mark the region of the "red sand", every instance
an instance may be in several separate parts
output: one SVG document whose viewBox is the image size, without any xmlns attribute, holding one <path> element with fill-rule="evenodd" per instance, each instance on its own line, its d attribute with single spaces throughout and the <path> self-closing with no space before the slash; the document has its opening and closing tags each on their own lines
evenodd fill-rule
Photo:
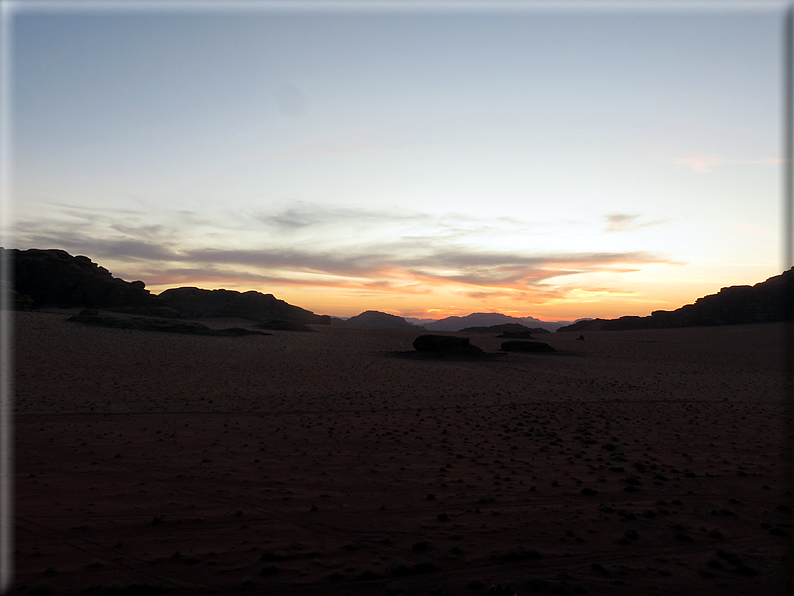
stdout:
<svg viewBox="0 0 794 596">
<path fill-rule="evenodd" d="M 46 584 L 57 592 L 137 584 L 173 588 L 171 593 L 310 594 L 478 594 L 494 583 L 513 583 L 520 596 L 536 593 L 639 594 L 782 594 L 794 517 L 784 505 L 782 325 L 621 332 L 543 335 L 560 353 L 510 354 L 482 361 L 437 361 L 396 357 L 393 352 L 409 351 L 417 332 L 316 327 L 318 333 L 273 332 L 273 336 L 204 337 L 88 327 L 65 321 L 66 313 L 17 313 L 15 343 L 16 591 Z M 472 334 L 472 343 L 492 353 L 502 339 Z M 212 326 L 242 325 L 225 320 Z"/>
</svg>

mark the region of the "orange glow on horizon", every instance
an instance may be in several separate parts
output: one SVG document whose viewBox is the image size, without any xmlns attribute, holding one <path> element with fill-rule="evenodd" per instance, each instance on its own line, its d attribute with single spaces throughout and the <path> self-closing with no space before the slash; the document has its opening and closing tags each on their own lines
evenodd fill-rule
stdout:
<svg viewBox="0 0 794 596">
<path fill-rule="evenodd" d="M 490 285 L 478 285 L 454 280 L 423 277 L 397 270 L 390 271 L 383 279 L 327 276 L 300 280 L 275 277 L 271 281 L 246 272 L 244 277 L 209 271 L 192 276 L 190 270 L 166 280 L 164 273 L 139 271 L 135 276 L 119 275 L 126 279 L 143 279 L 152 294 L 158 294 L 166 289 L 189 286 L 207 289 L 225 289 L 243 292 L 252 290 L 271 295 L 290 304 L 324 315 L 351 317 L 368 310 L 374 310 L 405 317 L 435 319 L 479 313 L 499 313 L 519 318 L 531 317 L 544 321 L 571 321 L 583 318 L 615 319 L 624 316 L 647 316 L 657 310 L 675 310 L 704 296 L 718 292 L 722 285 L 716 275 L 713 280 L 706 275 L 694 282 L 687 278 L 678 279 L 678 272 L 652 270 L 617 275 L 613 272 L 561 276 L 556 279 L 549 278 L 534 286 L 514 282 Z"/>
<path fill-rule="evenodd" d="M 316 313 L 344 317 L 355 316 L 367 310 L 375 310 L 403 317 L 435 319 L 479 313 L 496 312 L 517 318 L 530 317 L 545 321 L 572 320 L 583 318 L 616 318 L 627 315 L 646 316 L 655 310 L 673 310 L 691 302 L 700 296 L 676 298 L 668 294 L 652 300 L 638 292 L 627 293 L 609 289 L 575 290 L 560 293 L 553 297 L 543 292 L 515 292 L 518 299 L 507 288 L 492 288 L 494 297 L 480 298 L 470 296 L 472 288 L 457 283 L 445 282 L 424 285 L 422 291 L 405 291 L 401 287 L 343 283 L 338 285 L 297 283 L 253 284 L 246 280 L 238 280 L 205 278 L 177 283 L 151 284 L 146 287 L 155 295 L 167 289 L 188 286 L 209 289 L 225 289 L 243 292 L 251 290 L 273 295 L 279 299 Z"/>
</svg>

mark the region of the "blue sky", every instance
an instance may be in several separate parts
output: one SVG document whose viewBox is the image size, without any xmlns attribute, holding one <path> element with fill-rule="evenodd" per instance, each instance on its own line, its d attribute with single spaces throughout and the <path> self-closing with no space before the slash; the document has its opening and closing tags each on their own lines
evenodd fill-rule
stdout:
<svg viewBox="0 0 794 596">
<path fill-rule="evenodd" d="M 223 5 L 170 4 L 170 10 L 144 10 L 134 4 L 55 10 L 55 4 L 15 3 L 12 17 L 13 241 L 18 248 L 61 248 L 93 259 L 124 279 L 143 279 L 154 293 L 175 286 L 261 290 L 319 313 L 349 316 L 370 308 L 415 317 L 490 311 L 549 319 L 640 314 L 677 307 L 728 285 L 758 282 L 781 272 L 782 3 L 718 3 L 702 10 L 640 1 L 614 5 L 608 10 L 586 3 L 565 10 L 518 3 L 494 11 L 481 5 L 415 4 L 405 10 L 371 2 L 358 9 L 332 4 L 300 10 L 253 2 L 226 11 Z"/>
</svg>

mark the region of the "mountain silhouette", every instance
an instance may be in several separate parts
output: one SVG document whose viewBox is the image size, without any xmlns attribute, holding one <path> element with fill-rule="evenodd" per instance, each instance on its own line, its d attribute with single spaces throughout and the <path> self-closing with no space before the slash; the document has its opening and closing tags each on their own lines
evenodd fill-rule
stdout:
<svg viewBox="0 0 794 596">
<path fill-rule="evenodd" d="M 11 259 L 13 266 L 13 298 L 18 308 L 35 308 L 50 307 L 69 308 L 73 307 L 117 309 L 156 310 L 160 315 L 177 314 L 168 311 L 164 302 L 149 293 L 142 281 L 129 282 L 113 277 L 109 271 L 93 262 L 86 256 L 73 256 L 61 249 L 34 249 L 24 250 L 0 248 Z"/>
<path fill-rule="evenodd" d="M 569 321 L 560 321 L 556 322 L 542 321 L 533 317 L 524 317 L 520 318 L 508 316 L 501 313 L 473 313 L 465 316 L 452 316 L 429 323 L 423 325 L 425 329 L 435 331 L 459 331 L 468 327 L 487 327 L 511 323 L 519 324 L 530 327 L 536 327 L 545 329 L 549 331 L 554 331 L 559 328 L 570 323 Z"/>
<path fill-rule="evenodd" d="M 141 281 L 128 282 L 114 276 L 106 269 L 94 263 L 87 256 L 73 256 L 60 249 L 31 249 L 27 250 L 7 249 L 13 264 L 14 277 L 12 296 L 17 309 L 54 307 L 59 308 L 93 308 L 133 314 L 175 318 L 206 318 L 213 317 L 240 318 L 260 322 L 277 321 L 281 324 L 330 324 L 330 318 L 289 304 L 271 295 L 253 291 L 243 292 L 228 290 L 205 290 L 197 288 L 178 288 L 167 290 L 154 297 Z"/>
<path fill-rule="evenodd" d="M 354 328 L 387 329 L 422 329 L 408 322 L 403 318 L 398 316 L 378 311 L 369 310 L 346 320 L 338 319 L 334 319 L 332 324 L 336 326 Z"/>
<path fill-rule="evenodd" d="M 775 276 L 751 286 L 741 285 L 722 288 L 718 293 L 697 299 L 694 304 L 689 304 L 673 311 L 653 311 L 650 316 L 624 316 L 617 319 L 596 319 L 577 322 L 571 325 L 558 329 L 558 331 L 621 330 L 730 325 L 785 321 L 794 319 L 794 267 L 780 275 Z"/>
</svg>

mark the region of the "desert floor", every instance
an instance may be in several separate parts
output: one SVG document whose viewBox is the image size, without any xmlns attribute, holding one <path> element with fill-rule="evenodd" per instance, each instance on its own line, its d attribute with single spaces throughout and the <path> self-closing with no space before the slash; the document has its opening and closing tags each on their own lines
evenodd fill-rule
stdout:
<svg viewBox="0 0 794 596">
<path fill-rule="evenodd" d="M 66 321 L 67 312 L 15 314 L 15 593 L 157 593 L 160 587 L 174 594 L 401 594 L 478 595 L 495 583 L 511 583 L 519 594 L 778 594 L 784 591 L 794 525 L 784 475 L 783 326 L 771 325 L 596 333 L 540 335 L 559 351 L 552 354 L 504 354 L 482 359 L 427 359 L 406 357 L 418 332 L 315 327 L 317 333 L 273 332 L 271 336 L 207 337 L 89 327 Z M 473 344 L 497 353 L 502 339 L 471 334 Z M 240 325 L 241 321 L 220 321 L 214 327 Z"/>
</svg>

